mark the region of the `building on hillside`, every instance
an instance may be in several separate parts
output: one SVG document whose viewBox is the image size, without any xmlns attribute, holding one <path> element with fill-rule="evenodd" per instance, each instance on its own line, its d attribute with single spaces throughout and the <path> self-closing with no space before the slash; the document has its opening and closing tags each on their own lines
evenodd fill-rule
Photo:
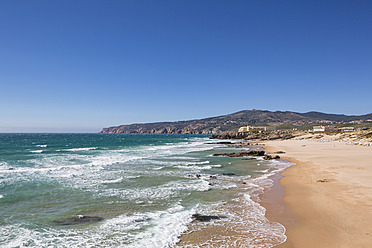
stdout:
<svg viewBox="0 0 372 248">
<path fill-rule="evenodd" d="M 355 120 L 353 121 L 348 122 L 351 123 L 356 124 L 360 124 L 364 121 L 362 120 Z"/>
<path fill-rule="evenodd" d="M 247 132 L 247 126 L 242 126 L 244 127 L 240 127 L 238 130 L 239 133 Z"/>
<path fill-rule="evenodd" d="M 267 127 L 263 126 L 256 126 L 258 127 L 251 126 L 247 126 L 247 130 L 248 132 L 251 131 L 267 131 Z"/>
<path fill-rule="evenodd" d="M 325 130 L 325 126 L 313 126 L 313 132 L 324 132 Z"/>
<path fill-rule="evenodd" d="M 343 127 L 339 128 L 340 131 L 345 132 L 351 132 L 355 131 L 355 128 L 353 127 Z"/>
<path fill-rule="evenodd" d="M 238 131 L 239 133 L 248 132 L 258 132 L 267 131 L 267 127 L 261 126 L 253 127 L 255 126 L 242 126 L 244 127 L 240 127 Z"/>
</svg>

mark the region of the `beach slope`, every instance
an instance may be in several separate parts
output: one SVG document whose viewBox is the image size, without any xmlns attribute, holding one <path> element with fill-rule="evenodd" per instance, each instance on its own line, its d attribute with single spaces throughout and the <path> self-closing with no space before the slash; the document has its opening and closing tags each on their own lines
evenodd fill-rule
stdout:
<svg viewBox="0 0 372 248">
<path fill-rule="evenodd" d="M 281 157 L 297 164 L 282 172 L 284 177 L 280 180 L 280 184 L 284 186 L 285 190 L 284 200 L 288 205 L 289 209 L 297 218 L 296 224 L 287 227 L 287 242 L 279 247 L 298 247 L 302 248 L 325 247 L 329 248 L 338 247 L 371 247 L 372 241 L 372 147 L 349 145 L 342 142 L 319 140 L 287 140 L 283 141 L 266 141 L 266 149 L 270 154 L 279 151 L 286 151 Z"/>
</svg>

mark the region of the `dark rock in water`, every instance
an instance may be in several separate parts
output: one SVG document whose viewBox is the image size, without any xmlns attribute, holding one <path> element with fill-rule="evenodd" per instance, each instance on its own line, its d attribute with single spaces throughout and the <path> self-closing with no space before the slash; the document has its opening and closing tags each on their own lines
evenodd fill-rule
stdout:
<svg viewBox="0 0 372 248">
<path fill-rule="evenodd" d="M 11 167 L 9 168 L 7 169 L 9 170 L 13 170 L 15 169 Z"/>
<path fill-rule="evenodd" d="M 218 219 L 227 218 L 226 216 L 210 216 L 206 215 L 194 214 L 192 217 L 195 219 L 193 220 L 200 221 L 210 221 L 214 219 Z"/>
<path fill-rule="evenodd" d="M 264 160 L 281 159 L 279 158 L 281 157 L 277 155 L 274 157 L 270 155 L 266 155 L 265 157 L 264 155 Z"/>
<path fill-rule="evenodd" d="M 265 155 L 265 151 L 245 151 L 247 152 L 233 153 L 227 153 L 217 154 L 213 154 L 213 156 L 220 156 L 237 157 L 254 156 L 263 156 Z"/>
<path fill-rule="evenodd" d="M 210 142 L 205 144 L 222 144 L 229 145 L 234 144 L 234 143 L 227 141 L 224 141 L 220 142 Z"/>
<path fill-rule="evenodd" d="M 138 223 L 148 221 L 152 219 L 150 218 L 143 218 L 141 219 L 137 219 L 133 221 L 136 222 Z"/>
<path fill-rule="evenodd" d="M 229 176 L 233 176 L 237 174 L 233 173 L 222 173 L 222 175 Z"/>
<path fill-rule="evenodd" d="M 78 216 L 70 218 L 65 219 L 60 221 L 53 221 L 57 224 L 62 225 L 74 225 L 81 224 L 98 222 L 103 220 L 105 218 L 99 217 L 85 216 L 81 215 L 83 216 Z"/>
<path fill-rule="evenodd" d="M 269 155 L 265 155 L 267 156 L 264 156 L 264 160 L 269 160 L 273 159 L 273 157 Z"/>
</svg>

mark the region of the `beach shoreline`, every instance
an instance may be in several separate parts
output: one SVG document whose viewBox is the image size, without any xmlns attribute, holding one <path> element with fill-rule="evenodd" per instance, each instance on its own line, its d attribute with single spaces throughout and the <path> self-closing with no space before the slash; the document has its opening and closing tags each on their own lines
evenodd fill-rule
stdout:
<svg viewBox="0 0 372 248">
<path fill-rule="evenodd" d="M 293 227 L 297 223 L 297 219 L 295 215 L 290 211 L 288 206 L 284 200 L 284 187 L 280 184 L 280 180 L 283 178 L 282 173 L 284 172 L 279 172 L 269 178 L 273 181 L 273 186 L 268 190 L 263 193 L 260 197 L 260 203 L 266 210 L 265 217 L 270 221 L 279 223 L 285 227 L 285 236 L 288 229 Z M 284 244 L 286 248 L 292 248 L 289 241 L 287 236 L 287 240 L 285 242 L 273 247 L 279 247 Z"/>
<path fill-rule="evenodd" d="M 278 183 L 284 187 L 284 195 L 283 199 L 295 219 L 294 223 L 284 221 L 280 222 L 286 227 L 287 241 L 276 247 L 332 247 L 369 247 L 372 242 L 372 232 L 369 227 L 372 222 L 372 169 L 372 147 L 349 145 L 343 142 L 328 140 L 308 140 L 265 141 L 265 149 L 268 154 L 272 154 L 278 151 L 286 151 L 280 156 L 295 164 L 281 173 L 282 177 Z M 275 213 L 273 217 L 267 216 L 271 220 L 275 220 Z M 271 211 L 268 205 L 268 213 Z"/>
<path fill-rule="evenodd" d="M 229 221 L 213 224 L 213 221 L 206 227 L 201 228 L 197 223 L 190 223 L 186 232 L 181 235 L 176 247 L 220 247 L 220 243 L 232 247 L 275 247 L 279 244 L 285 242 L 286 237 L 284 236 L 285 228 L 282 223 L 294 223 L 293 218 L 283 200 L 284 193 L 283 188 L 279 183 L 281 176 L 281 172 L 290 165 L 289 161 L 281 160 L 264 161 L 263 157 L 253 156 L 250 160 L 242 154 L 237 156 L 243 158 L 235 161 L 245 160 L 249 160 L 249 163 L 241 161 L 241 167 L 252 166 L 251 162 L 255 161 L 258 170 L 261 163 L 270 163 L 272 167 L 263 174 L 251 178 L 247 177 L 239 182 L 235 188 L 229 193 L 234 196 L 234 200 L 226 202 L 223 206 L 224 211 L 228 211 Z M 264 147 L 258 144 L 253 144 L 241 142 L 223 142 L 229 146 L 254 149 L 256 151 L 264 151 Z M 266 231 L 256 230 L 259 225 L 264 225 L 268 228 Z M 236 217 L 241 218 L 242 223 L 236 226 L 234 223 Z M 275 225 L 276 233 L 270 233 Z M 257 217 L 257 223 L 250 222 Z M 248 200 L 244 195 L 248 196 Z M 255 210 L 252 209 L 253 205 Z"/>
</svg>

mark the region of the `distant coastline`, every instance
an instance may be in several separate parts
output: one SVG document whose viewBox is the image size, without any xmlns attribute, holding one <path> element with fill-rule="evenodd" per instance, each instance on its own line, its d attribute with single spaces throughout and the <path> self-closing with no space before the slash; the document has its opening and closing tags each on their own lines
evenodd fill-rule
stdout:
<svg viewBox="0 0 372 248">
<path fill-rule="evenodd" d="M 290 130 L 294 129 L 303 130 L 310 128 L 314 125 L 325 124 L 357 124 L 366 123 L 372 125 L 372 114 L 360 115 L 350 115 L 328 114 L 317 112 L 298 113 L 287 111 L 284 112 L 280 111 L 273 112 L 264 110 L 245 110 L 236 113 L 215 117 L 196 120 L 169 122 L 163 122 L 121 125 L 101 129 L 101 133 L 136 133 L 159 134 L 220 134 L 226 132 L 237 132 L 240 127 L 249 125 L 258 126 L 266 126 L 268 131 L 277 130 Z"/>
</svg>

